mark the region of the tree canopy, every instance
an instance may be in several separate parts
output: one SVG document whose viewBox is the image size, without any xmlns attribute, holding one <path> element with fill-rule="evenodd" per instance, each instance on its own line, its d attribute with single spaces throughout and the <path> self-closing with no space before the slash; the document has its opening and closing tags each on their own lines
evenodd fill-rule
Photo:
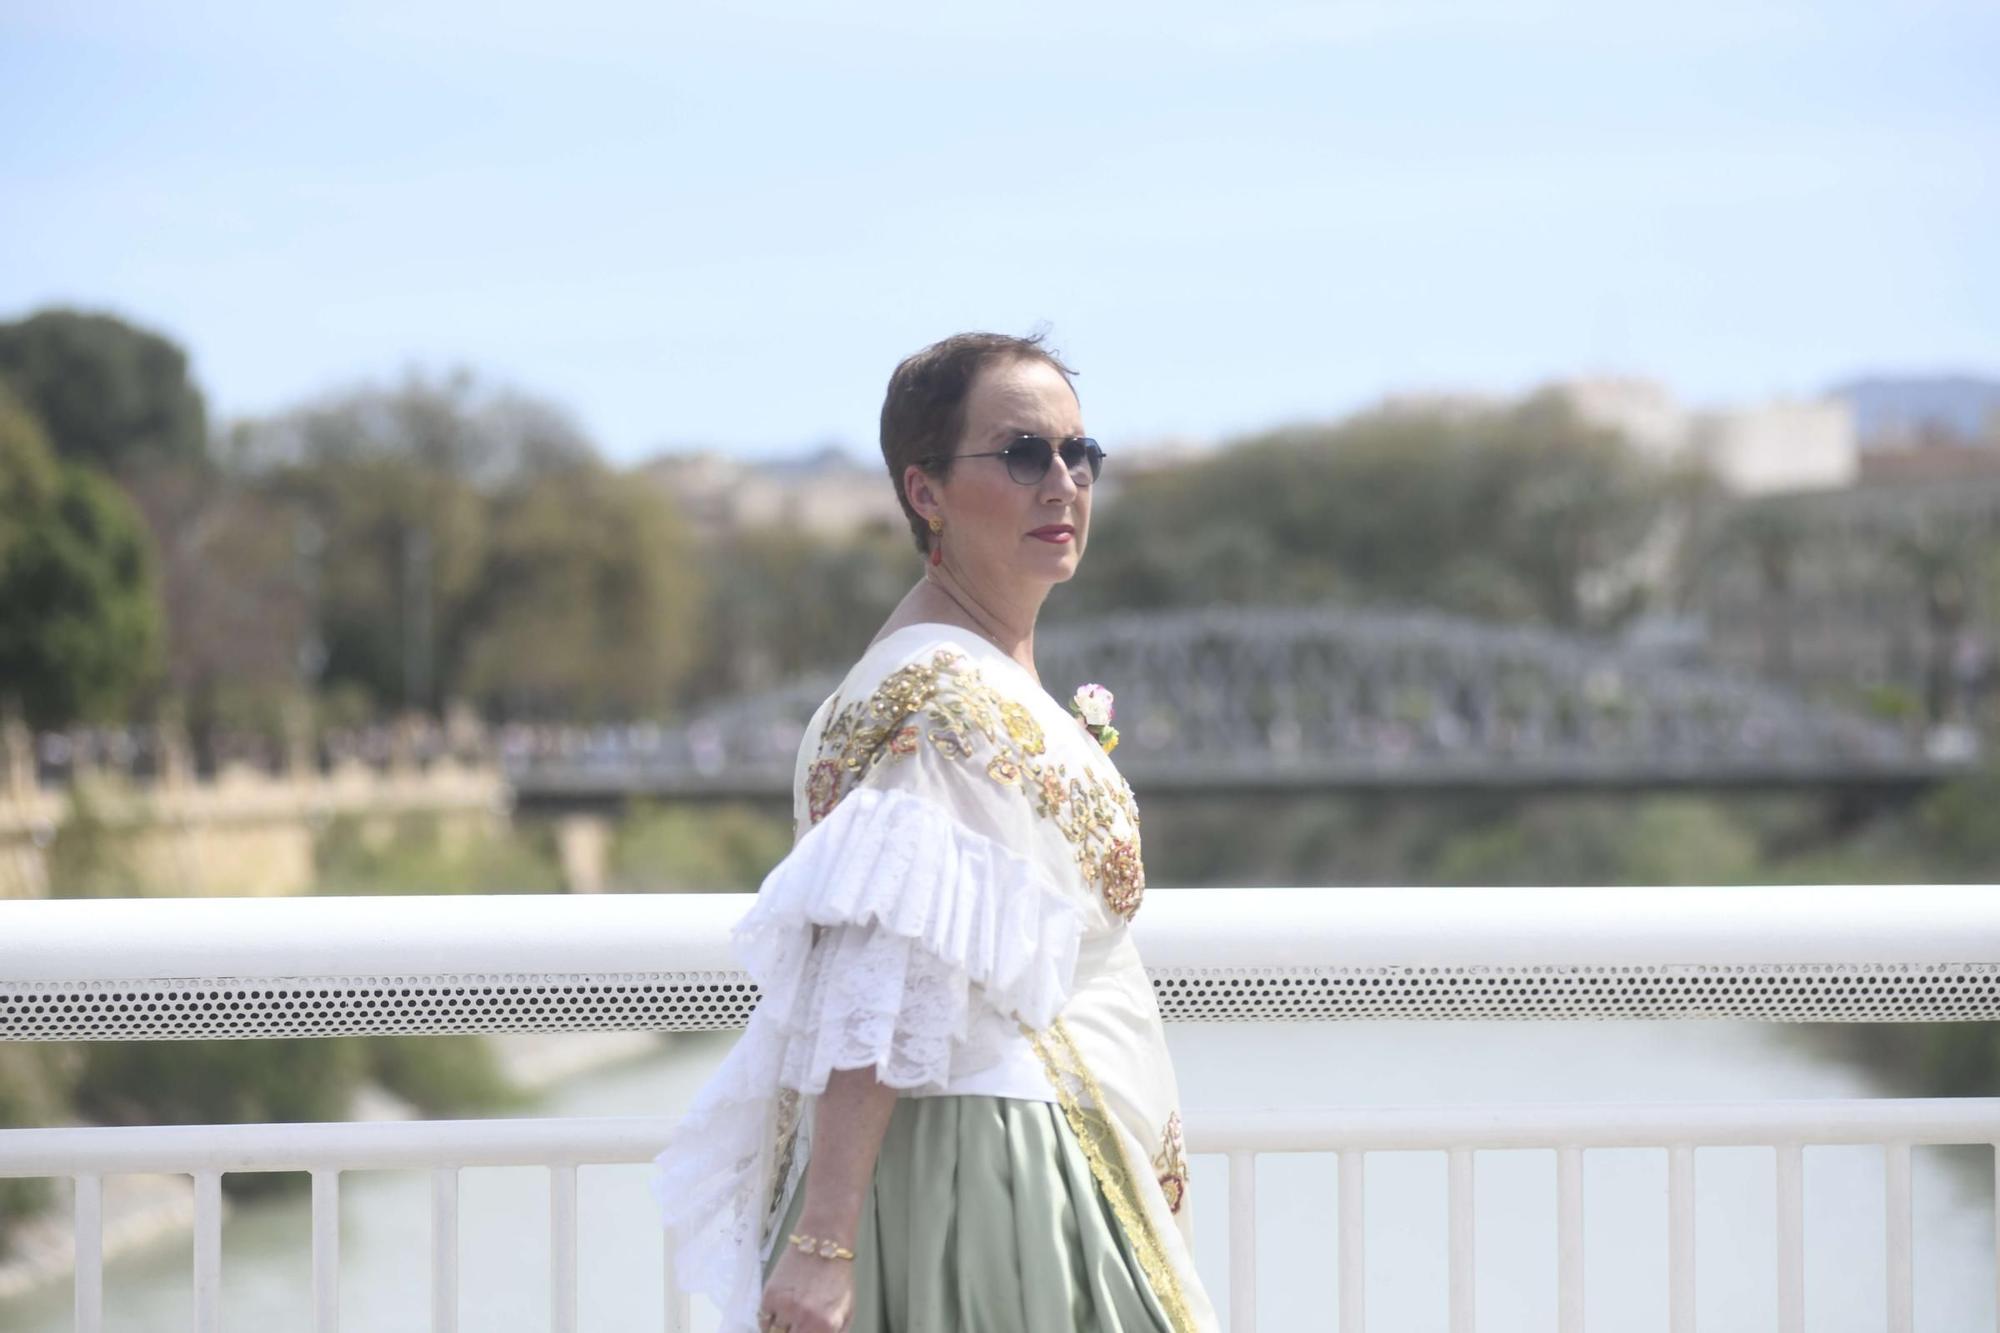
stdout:
<svg viewBox="0 0 2000 1333">
<path fill-rule="evenodd" d="M 0 704 L 19 706 L 32 726 L 117 717 L 156 667 L 161 627 L 153 584 L 153 564 L 144 525 L 132 503 L 114 484 L 90 469 L 58 460 L 39 424 L 21 403 L 0 387 L 0 683 L 0 690 L 13 696 Z"/>
<path fill-rule="evenodd" d="M 1554 395 L 1540 395 L 1511 407 L 1477 410 L 1386 409 L 1332 424 L 1296 427 L 1249 438 L 1192 464 L 1139 476 L 1095 522 L 1092 547 L 1103 554 L 1077 601 L 1080 611 L 1158 607 L 1221 601 L 1295 603 L 1329 599 L 1426 605 L 1487 618 L 1578 628 L 1606 628 L 1637 608 L 1635 581 L 1610 577 L 1654 532 L 1688 483 L 1630 448 L 1618 434 L 1584 424 Z"/>
<path fill-rule="evenodd" d="M 119 473 L 152 463 L 200 463 L 208 457 L 205 399 L 190 377 L 186 353 L 172 340 L 109 315 L 53 308 L 0 326 L 0 378 L 44 427 L 58 458 Z"/>
</svg>

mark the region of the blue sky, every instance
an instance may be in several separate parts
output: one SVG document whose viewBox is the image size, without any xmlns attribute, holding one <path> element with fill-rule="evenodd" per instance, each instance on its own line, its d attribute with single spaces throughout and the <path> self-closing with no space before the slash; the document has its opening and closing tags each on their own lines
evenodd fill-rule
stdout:
<svg viewBox="0 0 2000 1333">
<path fill-rule="evenodd" d="M 695 444 L 766 456 L 833 440 L 871 457 L 881 389 L 897 358 L 961 327 L 1023 332 L 1044 324 L 1078 370 L 1087 423 L 1109 448 L 1171 435 L 1208 438 L 1352 410 L 1389 391 L 1514 388 L 1592 370 L 1655 375 L 1694 403 L 1805 393 L 1857 371 L 2000 370 L 2000 5 L 1924 3 L 1478 3 L 869 5 L 345 4 L 0 4 L 0 318 L 56 301 L 110 309 L 178 337 L 220 417 L 277 410 L 347 384 L 461 364 L 566 406 L 613 459 Z"/>
</svg>

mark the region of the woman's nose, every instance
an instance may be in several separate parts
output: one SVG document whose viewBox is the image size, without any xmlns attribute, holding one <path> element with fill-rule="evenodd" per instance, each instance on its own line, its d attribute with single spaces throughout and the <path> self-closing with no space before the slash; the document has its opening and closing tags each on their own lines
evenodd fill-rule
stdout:
<svg viewBox="0 0 2000 1333">
<path fill-rule="evenodd" d="M 1047 473 L 1044 478 L 1044 494 L 1054 494 L 1066 500 L 1073 498 L 1081 489 L 1071 472 L 1070 467 L 1058 451 L 1051 459 Z"/>
</svg>

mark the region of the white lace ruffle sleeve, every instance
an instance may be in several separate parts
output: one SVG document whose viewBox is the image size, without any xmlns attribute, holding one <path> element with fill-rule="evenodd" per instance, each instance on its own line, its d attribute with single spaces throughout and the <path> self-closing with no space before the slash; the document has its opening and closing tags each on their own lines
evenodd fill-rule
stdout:
<svg viewBox="0 0 2000 1333">
<path fill-rule="evenodd" d="M 954 1076 L 999 1057 L 995 1034 L 1015 1034 L 1014 1019 L 1041 1029 L 1062 1009 L 1072 985 L 1083 921 L 1080 909 L 1008 825 L 1019 799 L 999 803 L 979 765 L 941 756 L 930 743 L 886 753 L 892 718 L 876 755 L 763 882 L 753 906 L 733 930 L 735 951 L 761 994 L 747 1027 L 655 1160 L 650 1187 L 667 1229 L 681 1286 L 708 1295 L 722 1312 L 724 1331 L 754 1330 L 768 1218 L 784 1167 L 777 1157 L 797 1097 L 821 1093 L 834 1069 L 871 1068 L 883 1083 L 908 1091 L 938 1091 Z"/>
</svg>

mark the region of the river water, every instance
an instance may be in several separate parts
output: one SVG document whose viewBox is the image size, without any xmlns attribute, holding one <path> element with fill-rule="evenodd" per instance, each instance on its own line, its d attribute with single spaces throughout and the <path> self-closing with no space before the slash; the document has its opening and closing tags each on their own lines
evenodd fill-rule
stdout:
<svg viewBox="0 0 2000 1333">
<path fill-rule="evenodd" d="M 1268 1025 L 1174 1024 L 1169 1031 L 1187 1108 L 1279 1105 L 1812 1098 L 1882 1095 L 1861 1072 L 1816 1053 L 1783 1027 L 1735 1022 L 1390 1022 Z M 1666 1331 L 1666 1150 L 1591 1150 L 1584 1155 L 1588 1327 L 1618 1333 Z M 1886 1326 L 1882 1152 L 1871 1147 L 1806 1150 L 1807 1327 L 1819 1333 L 1871 1333 Z M 1992 1155 L 1985 1149 L 1918 1148 L 1914 1155 L 1917 1328 L 1940 1333 L 1995 1327 Z M 1482 1333 L 1544 1333 L 1555 1326 L 1555 1161 L 1550 1151 L 1481 1152 L 1476 1170 L 1477 1320 Z M 476 1169 L 461 1173 L 461 1327 L 468 1333 L 539 1333 L 549 1327 L 546 1173 L 538 1169 Z M 1698 1321 L 1702 1333 L 1759 1333 L 1776 1327 L 1773 1155 L 1766 1149 L 1697 1150 Z M 1445 1161 L 1442 1153 L 1371 1154 L 1366 1179 L 1368 1328 L 1393 1333 L 1445 1333 Z M 349 1333 L 426 1333 L 428 1325 L 428 1182 L 421 1172 L 358 1172 L 343 1177 L 341 1313 Z M 1259 1325 L 1267 1330 L 1334 1329 L 1337 1306 L 1332 1156 L 1265 1157 L 1259 1166 Z M 586 1333 L 660 1329 L 660 1242 L 641 1167 L 587 1167 L 579 1173 L 580 1328 Z M 308 1200 L 298 1196 L 236 1205 L 223 1234 L 223 1323 L 229 1333 L 303 1333 L 311 1328 Z M 654 1057 L 576 1077 L 551 1090 L 529 1115 L 672 1114 L 732 1040 L 721 1034 L 679 1038 Z M 105 1310 L 108 1333 L 166 1333 L 191 1327 L 191 1241 L 181 1235 L 107 1265 Z M 1192 1162 L 1199 1265 L 1219 1309 L 1228 1309 L 1223 1162 L 1199 1155 Z M 67 1333 L 70 1293 L 62 1286 L 0 1308 L 6 1333 Z M 713 1328 L 698 1304 L 697 1329 Z"/>
</svg>

